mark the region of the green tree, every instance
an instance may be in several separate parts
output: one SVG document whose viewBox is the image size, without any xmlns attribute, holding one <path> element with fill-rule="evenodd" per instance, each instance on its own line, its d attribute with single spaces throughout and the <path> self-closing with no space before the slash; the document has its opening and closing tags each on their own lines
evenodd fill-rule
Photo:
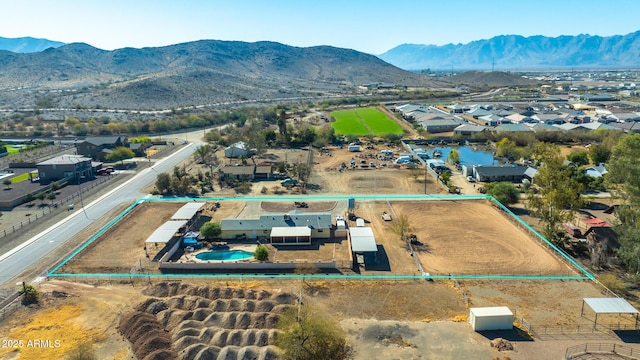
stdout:
<svg viewBox="0 0 640 360">
<path fill-rule="evenodd" d="M 47 194 L 47 199 L 51 201 L 51 204 L 53 204 L 53 200 L 57 199 L 56 198 L 56 193 L 53 191 L 49 191 Z"/>
<path fill-rule="evenodd" d="M 119 161 L 123 164 L 125 159 L 129 159 L 134 157 L 135 156 L 134 152 L 130 149 L 126 147 L 117 147 L 111 151 L 112 152 L 106 155 L 106 160 L 111 162 L 115 162 Z"/>
<path fill-rule="evenodd" d="M 3 183 L 6 187 L 7 190 L 9 190 L 12 183 L 13 182 L 9 179 L 5 179 L 4 178 Z"/>
<path fill-rule="evenodd" d="M 167 194 L 171 193 L 171 176 L 165 173 L 160 173 L 162 174 L 158 174 L 155 185 L 157 190 L 162 194 Z"/>
<path fill-rule="evenodd" d="M 276 122 L 276 124 L 278 128 L 278 130 L 281 135 L 285 135 L 287 131 L 286 124 L 286 112 L 284 109 L 280 109 L 277 116 L 278 118 Z"/>
<path fill-rule="evenodd" d="M 567 154 L 567 159 L 572 162 L 576 164 L 578 166 L 583 166 L 589 164 L 589 157 L 587 153 L 588 152 L 580 151 L 579 152 L 575 152 L 568 155 Z"/>
<path fill-rule="evenodd" d="M 601 163 L 606 163 L 611 156 L 611 150 L 602 144 L 592 144 L 589 149 L 589 156 L 591 161 L 594 165 L 598 165 Z"/>
<path fill-rule="evenodd" d="M 37 290 L 33 285 L 29 284 L 26 284 L 23 280 L 22 285 L 22 287 L 19 292 L 19 293 L 22 297 L 22 304 L 25 305 L 34 304 L 38 302 L 38 294 Z"/>
<path fill-rule="evenodd" d="M 292 175 L 296 178 L 301 182 L 306 182 L 308 179 L 311 173 L 311 169 L 307 164 L 301 163 L 296 163 L 292 166 L 291 171 Z"/>
<path fill-rule="evenodd" d="M 264 261 L 268 260 L 269 254 L 269 252 L 265 245 L 258 245 L 254 253 L 254 258 L 259 261 Z"/>
<path fill-rule="evenodd" d="M 509 182 L 500 182 L 498 183 L 485 185 L 485 188 L 487 188 L 487 194 L 495 198 L 497 201 L 506 206 L 517 203 L 519 201 L 519 197 L 520 193 L 517 187 L 513 183 Z"/>
<path fill-rule="evenodd" d="M 460 164 L 460 154 L 458 150 L 452 149 L 449 154 L 448 157 L 449 162 L 453 164 L 458 165 Z"/>
<path fill-rule="evenodd" d="M 211 152 L 212 154 L 213 149 L 211 145 L 206 144 L 196 148 L 193 155 L 197 160 L 203 164 L 207 165 L 210 157 Z"/>
<path fill-rule="evenodd" d="M 284 351 L 282 359 L 289 360 L 293 359 L 300 360 L 312 360 L 323 359 L 342 360 L 347 358 L 347 348 L 344 333 L 338 325 L 327 319 L 311 312 L 308 307 L 300 305 L 299 308 L 291 307 L 280 316 L 278 323 L 278 328 L 283 332 L 278 336 L 277 345 Z"/>
<path fill-rule="evenodd" d="M 399 236 L 404 240 L 409 233 L 413 232 L 413 229 L 410 223 L 407 214 L 401 213 L 393 220 L 391 229 L 393 233 Z"/>
<path fill-rule="evenodd" d="M 640 156 L 640 134 L 626 135 L 613 147 L 611 157 L 608 164 L 608 173 L 606 177 L 607 187 L 618 195 L 622 201 L 616 211 L 617 221 L 614 227 L 617 233 L 621 245 L 618 252 L 628 269 L 635 272 L 640 271 L 640 165 L 637 161 Z"/>
<path fill-rule="evenodd" d="M 451 177 L 451 173 L 447 171 L 445 171 L 440 174 L 440 179 L 444 184 L 448 184 Z"/>
<path fill-rule="evenodd" d="M 27 193 L 24 198 L 24 202 L 28 203 L 30 205 L 35 200 L 35 196 L 31 193 Z"/>
<path fill-rule="evenodd" d="M 501 157 L 516 157 L 517 147 L 515 141 L 512 141 L 505 137 L 503 138 L 495 144 L 496 150 L 496 156 Z"/>
<path fill-rule="evenodd" d="M 207 223 L 203 224 L 199 230 L 201 234 L 201 235 L 205 237 L 205 239 L 209 239 L 218 237 L 221 233 L 221 228 L 220 224 L 213 222 L 205 222 Z"/>
<path fill-rule="evenodd" d="M 535 184 L 539 189 L 539 193 L 530 192 L 527 205 L 534 215 L 541 219 L 544 225 L 543 234 L 548 240 L 558 243 L 563 240 L 563 232 L 560 225 L 573 217 L 573 212 L 583 204 L 581 196 L 583 189 L 581 184 L 571 177 L 571 172 L 563 163 L 563 159 L 557 146 L 545 143 L 540 143 L 535 146 L 534 151 L 536 158 L 543 166 L 539 167 L 535 179 Z"/>
<path fill-rule="evenodd" d="M 267 148 L 267 142 L 265 136 L 263 132 L 264 122 L 256 119 L 247 122 L 245 126 L 245 130 L 246 144 L 248 149 L 255 150 L 256 155 L 261 155 L 265 153 Z M 271 133 L 275 135 L 272 131 Z"/>
</svg>

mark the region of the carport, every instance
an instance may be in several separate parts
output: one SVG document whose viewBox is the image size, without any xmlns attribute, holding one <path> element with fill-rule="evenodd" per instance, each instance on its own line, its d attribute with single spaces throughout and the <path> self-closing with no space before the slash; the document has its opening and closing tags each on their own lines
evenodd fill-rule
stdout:
<svg viewBox="0 0 640 360">
<path fill-rule="evenodd" d="M 595 314 L 594 327 L 597 326 L 598 319 L 598 315 L 603 314 L 635 314 L 635 324 L 634 329 L 637 329 L 638 325 L 638 310 L 636 309 L 623 298 L 583 298 L 581 313 L 584 316 L 585 304 L 594 311 Z"/>
<path fill-rule="evenodd" d="M 187 222 L 186 220 L 174 220 L 166 222 L 154 231 L 145 241 L 145 243 L 168 243 L 175 235 Z"/>
<path fill-rule="evenodd" d="M 200 202 L 189 202 L 184 205 L 172 216 L 171 220 L 191 220 L 194 216 L 206 203 Z"/>
<path fill-rule="evenodd" d="M 371 227 L 353 227 L 349 229 L 349 233 L 352 252 L 356 255 L 362 255 L 366 264 L 367 257 L 373 256 L 374 262 L 377 262 L 377 246 L 373 232 Z"/>
</svg>

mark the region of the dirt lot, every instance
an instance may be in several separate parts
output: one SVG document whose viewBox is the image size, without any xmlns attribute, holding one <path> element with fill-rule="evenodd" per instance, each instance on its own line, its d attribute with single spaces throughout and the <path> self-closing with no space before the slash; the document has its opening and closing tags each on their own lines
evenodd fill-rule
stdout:
<svg viewBox="0 0 640 360">
<path fill-rule="evenodd" d="M 149 235 L 170 218 L 185 203 L 175 202 L 157 202 L 152 203 L 141 203 L 119 222 L 90 244 L 79 254 L 61 268 L 58 272 L 71 273 L 129 273 L 131 268 L 142 262 L 149 264 L 145 252 L 145 241 Z M 148 250 L 151 257 L 159 250 L 149 244 Z"/>
<path fill-rule="evenodd" d="M 224 291 L 216 292 L 215 288 L 231 288 L 230 295 L 243 293 L 245 299 L 257 296 L 252 302 L 257 306 L 260 299 L 285 299 L 277 294 L 297 294 L 302 289 L 303 303 L 339 322 L 345 331 L 355 359 L 463 359 L 555 359 L 562 358 L 566 347 L 587 342 L 579 338 L 542 341 L 512 334 L 513 351 L 499 352 L 489 346 L 489 341 L 499 334 L 473 332 L 466 322 L 468 311 L 460 295 L 449 281 L 335 281 L 238 281 L 192 280 L 162 284 L 152 280 L 150 287 L 146 280 L 132 284 L 121 284 L 102 281 L 89 284 L 69 282 L 52 279 L 40 285 L 42 305 L 33 307 L 23 307 L 10 318 L 0 324 L 0 339 L 61 339 L 60 349 L 0 349 L 0 359 L 21 359 L 61 358 L 83 341 L 92 344 L 98 359 L 134 359 L 134 351 L 149 351 L 159 347 L 162 342 L 140 341 L 132 346 L 129 338 L 150 340 L 151 330 L 124 336 L 118 332 L 118 323 L 136 318 L 130 315 L 134 309 L 158 311 L 156 318 L 168 335 L 176 349 L 194 347 L 193 338 L 187 336 L 197 324 L 193 321 L 184 321 L 190 316 L 197 320 L 204 316 L 218 316 L 224 324 L 232 319 L 222 313 L 205 312 L 226 304 L 220 311 L 229 310 L 232 302 L 241 310 L 251 304 L 242 305 L 245 300 L 233 295 L 234 301 Z M 472 306 L 507 305 L 535 324 L 554 324 L 580 321 L 581 297 L 601 295 L 592 283 L 583 281 L 474 281 L 462 281 L 463 288 L 472 299 Z M 599 338 L 596 342 L 621 342 L 613 338 Z M 234 332 L 245 331 L 242 326 L 233 324 Z M 235 338 L 241 346 L 244 337 L 236 334 Z M 169 310 L 162 311 L 160 302 L 167 303 Z M 199 328 L 199 334 L 214 334 Z M 236 315 L 236 323 L 245 317 Z M 133 329 L 133 323 L 123 329 Z M 249 319 L 260 316 L 250 314 Z"/>
<path fill-rule="evenodd" d="M 366 149 L 362 152 L 350 152 L 345 148 L 330 147 L 327 153 L 313 152 L 314 170 L 310 182 L 317 185 L 319 190 L 324 193 L 344 195 L 355 194 L 441 194 L 445 192 L 437 185 L 428 174 L 425 187 L 424 173 L 420 171 L 415 172 L 416 177 L 412 176 L 411 170 L 404 166 L 395 168 L 391 160 L 385 160 L 379 156 L 382 149 L 392 149 L 395 154 L 406 150 L 400 147 L 393 147 L 381 145 L 375 145 L 370 149 Z M 349 166 L 352 160 L 358 165 L 354 168 Z M 372 169 L 369 165 L 370 161 L 376 165 Z M 347 168 L 342 169 L 342 163 L 347 164 Z"/>
<path fill-rule="evenodd" d="M 436 201 L 410 202 L 398 201 L 391 203 L 396 212 L 410 215 L 410 221 L 420 242 L 424 244 L 417 253 L 425 271 L 432 274 L 481 275 L 580 275 L 574 269 L 570 268 L 507 218 L 503 213 L 486 201 L 470 201 Z"/>
</svg>

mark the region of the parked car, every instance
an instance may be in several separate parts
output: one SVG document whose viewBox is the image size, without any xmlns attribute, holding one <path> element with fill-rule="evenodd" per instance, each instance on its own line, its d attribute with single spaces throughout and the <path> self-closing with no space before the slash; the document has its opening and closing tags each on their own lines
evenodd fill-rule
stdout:
<svg viewBox="0 0 640 360">
<path fill-rule="evenodd" d="M 472 176 L 467 176 L 467 181 L 472 183 L 475 182 L 475 178 Z"/>
<path fill-rule="evenodd" d="M 111 174 L 116 171 L 115 170 L 113 167 L 107 167 L 99 169 L 96 172 L 96 174 L 101 175 L 107 175 Z"/>
<path fill-rule="evenodd" d="M 298 184 L 298 182 L 296 180 L 289 178 L 280 182 L 281 185 L 284 186 L 294 186 Z"/>
</svg>

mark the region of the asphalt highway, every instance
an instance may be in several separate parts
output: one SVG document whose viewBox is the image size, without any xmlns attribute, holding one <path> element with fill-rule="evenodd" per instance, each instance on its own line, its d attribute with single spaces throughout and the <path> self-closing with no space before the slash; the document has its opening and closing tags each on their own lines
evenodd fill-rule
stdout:
<svg viewBox="0 0 640 360">
<path fill-rule="evenodd" d="M 146 168 L 124 183 L 88 204 L 75 204 L 75 210 L 67 217 L 6 253 L 0 256 L 0 284 L 3 285 L 38 262 L 45 256 L 65 243 L 92 223 L 103 216 L 112 209 L 124 203 L 131 203 L 145 195 L 140 191 L 149 184 L 155 181 L 158 174 L 169 171 L 178 164 L 192 155 L 199 143 L 190 143 L 171 155 L 155 163 L 152 167 Z"/>
</svg>

